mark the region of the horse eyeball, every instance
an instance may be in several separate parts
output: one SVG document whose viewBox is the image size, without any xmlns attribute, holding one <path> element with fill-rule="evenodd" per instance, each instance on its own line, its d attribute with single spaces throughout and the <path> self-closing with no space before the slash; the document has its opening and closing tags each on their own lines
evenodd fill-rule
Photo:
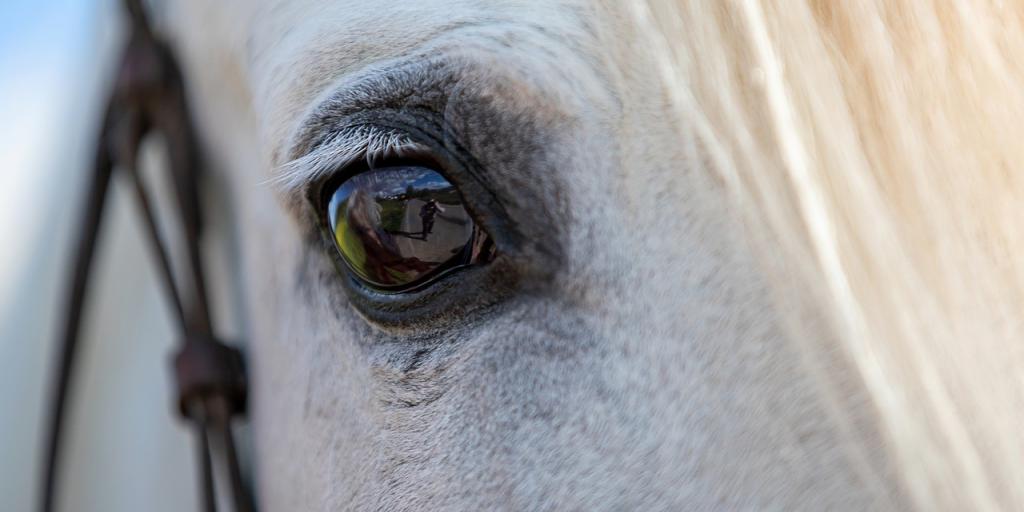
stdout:
<svg viewBox="0 0 1024 512">
<path fill-rule="evenodd" d="M 438 172 L 422 166 L 396 166 L 370 170 L 347 179 L 331 193 L 327 208 L 327 216 L 337 250 L 350 271 L 367 286 L 381 291 L 402 292 L 423 286 L 451 270 L 488 261 L 494 256 L 494 245 L 485 232 L 476 225 L 466 208 L 458 190 Z"/>
</svg>

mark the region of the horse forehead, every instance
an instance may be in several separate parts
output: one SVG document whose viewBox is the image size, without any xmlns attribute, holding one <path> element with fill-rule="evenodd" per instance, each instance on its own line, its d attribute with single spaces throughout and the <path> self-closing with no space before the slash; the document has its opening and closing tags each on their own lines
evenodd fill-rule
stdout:
<svg viewBox="0 0 1024 512">
<path fill-rule="evenodd" d="M 399 55 L 436 36 L 462 27 L 488 24 L 529 26 L 551 33 L 572 33 L 583 17 L 597 12 L 592 6 L 585 8 L 578 1 L 562 0 L 522 0 L 498 3 L 469 0 L 402 0 L 389 3 L 383 8 L 377 0 L 358 0 L 342 2 L 319 0 L 296 2 L 285 0 L 266 0 L 251 16 L 246 44 L 247 58 L 254 67 L 255 75 L 289 68 L 309 81 L 315 79 L 316 72 L 329 68 L 336 73 L 344 73 L 371 60 Z"/>
<path fill-rule="evenodd" d="M 587 55 L 573 56 L 595 47 L 580 41 L 591 37 L 592 22 L 599 12 L 593 3 L 583 7 L 575 1 L 525 0 L 501 3 L 466 0 L 425 0 L 390 2 L 385 9 L 375 0 L 361 0 L 349 2 L 314 1 L 298 2 L 271 0 L 263 4 L 251 17 L 242 55 L 253 95 L 255 110 L 263 121 L 262 139 L 271 145 L 284 143 L 297 120 L 319 96 L 329 91 L 335 82 L 374 63 L 409 54 L 437 40 L 453 41 L 463 53 L 492 50 L 497 54 L 522 57 L 521 61 L 536 65 L 553 64 L 557 60 L 587 60 Z M 517 39 L 511 43 L 505 36 L 513 33 Z"/>
</svg>

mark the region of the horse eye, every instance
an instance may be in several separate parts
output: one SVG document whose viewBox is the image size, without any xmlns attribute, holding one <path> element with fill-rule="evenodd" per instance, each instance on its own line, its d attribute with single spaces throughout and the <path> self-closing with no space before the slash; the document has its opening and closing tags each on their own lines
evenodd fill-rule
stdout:
<svg viewBox="0 0 1024 512">
<path fill-rule="evenodd" d="M 330 196 L 327 215 L 336 247 L 351 272 L 368 286 L 382 291 L 399 292 L 419 287 L 454 269 L 488 261 L 494 256 L 494 245 L 488 235 L 478 227 L 465 207 L 460 193 L 450 182 L 434 170 L 419 166 L 398 166 L 371 170 L 354 176 L 342 183 Z"/>
</svg>

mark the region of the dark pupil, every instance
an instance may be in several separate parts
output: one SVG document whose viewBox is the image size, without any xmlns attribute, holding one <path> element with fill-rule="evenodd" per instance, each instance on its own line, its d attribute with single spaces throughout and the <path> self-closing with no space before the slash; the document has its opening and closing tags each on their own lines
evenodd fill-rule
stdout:
<svg viewBox="0 0 1024 512">
<path fill-rule="evenodd" d="M 385 290 L 398 290 L 411 288 L 452 269 L 489 258 L 493 246 L 488 238 L 475 224 L 467 211 L 456 188 L 438 173 L 425 167 L 405 166 L 371 170 L 348 179 L 330 196 L 328 215 L 337 248 L 351 271 L 371 286 Z"/>
</svg>

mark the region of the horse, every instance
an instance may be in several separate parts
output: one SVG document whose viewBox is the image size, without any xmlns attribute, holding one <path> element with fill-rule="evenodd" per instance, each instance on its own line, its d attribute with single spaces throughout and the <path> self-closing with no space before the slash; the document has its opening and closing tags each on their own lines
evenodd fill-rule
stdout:
<svg viewBox="0 0 1024 512">
<path fill-rule="evenodd" d="M 1018 140 L 1024 112 L 1021 10 L 1010 2 L 573 0 L 262 1 L 246 2 L 175 0 L 161 6 L 162 23 L 183 65 L 204 150 L 222 190 L 213 213 L 234 218 L 248 348 L 258 499 L 264 510 L 1013 509 L 1024 506 L 1022 302 L 1024 279 L 1020 263 L 1024 147 Z M 410 290 L 378 290 L 355 277 L 325 233 L 323 193 L 347 173 L 406 164 L 411 158 L 448 179 L 496 248 L 493 259 L 460 267 Z"/>
</svg>

